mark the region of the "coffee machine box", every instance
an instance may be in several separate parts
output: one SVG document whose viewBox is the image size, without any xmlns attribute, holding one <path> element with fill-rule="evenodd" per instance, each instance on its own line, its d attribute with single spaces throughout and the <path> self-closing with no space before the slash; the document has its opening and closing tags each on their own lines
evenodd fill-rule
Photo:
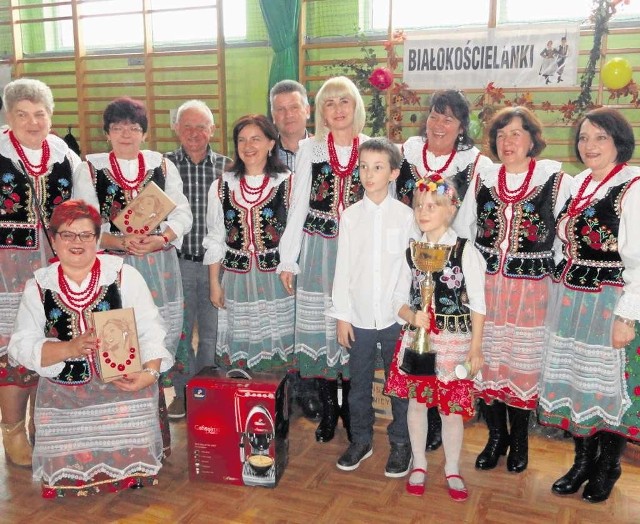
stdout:
<svg viewBox="0 0 640 524">
<path fill-rule="evenodd" d="M 251 373 L 241 370 L 224 371 L 217 368 L 206 367 L 188 382 L 186 391 L 187 401 L 188 453 L 190 479 L 240 485 L 275 487 L 283 473 L 288 461 L 289 406 L 286 374 Z"/>
</svg>

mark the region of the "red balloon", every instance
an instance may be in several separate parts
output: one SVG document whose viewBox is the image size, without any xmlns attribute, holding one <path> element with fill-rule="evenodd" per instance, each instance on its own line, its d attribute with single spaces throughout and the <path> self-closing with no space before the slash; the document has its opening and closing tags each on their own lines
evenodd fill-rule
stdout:
<svg viewBox="0 0 640 524">
<path fill-rule="evenodd" d="M 393 83 L 393 73 L 389 69 L 380 67 L 382 68 L 376 68 L 369 77 L 369 81 L 372 86 L 380 90 L 385 90 L 389 88 Z"/>
</svg>

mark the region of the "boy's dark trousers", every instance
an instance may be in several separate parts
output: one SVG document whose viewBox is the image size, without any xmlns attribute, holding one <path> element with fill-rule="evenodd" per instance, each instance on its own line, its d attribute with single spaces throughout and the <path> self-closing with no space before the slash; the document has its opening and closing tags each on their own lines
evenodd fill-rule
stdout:
<svg viewBox="0 0 640 524">
<path fill-rule="evenodd" d="M 350 383 L 349 401 L 351 416 L 350 425 L 353 443 L 372 443 L 375 415 L 372 404 L 373 400 L 372 389 L 375 367 L 377 344 L 380 343 L 385 375 L 387 377 L 401 328 L 400 324 L 395 323 L 391 326 L 382 330 L 353 328 L 355 340 L 351 344 L 349 351 L 349 361 Z M 391 402 L 393 419 L 387 428 L 389 443 L 410 444 L 406 418 L 408 404 L 408 400 L 391 397 Z"/>
</svg>

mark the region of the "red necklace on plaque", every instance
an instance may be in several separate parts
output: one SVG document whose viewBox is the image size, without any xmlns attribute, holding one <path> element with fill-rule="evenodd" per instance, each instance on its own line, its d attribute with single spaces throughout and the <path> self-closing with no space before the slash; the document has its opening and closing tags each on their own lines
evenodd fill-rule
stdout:
<svg viewBox="0 0 640 524">
<path fill-rule="evenodd" d="M 136 179 L 132 182 L 130 182 L 124 178 L 116 157 L 112 150 L 109 154 L 109 159 L 112 173 L 116 181 L 121 188 L 126 190 L 133 191 L 137 190 L 145 177 L 146 171 L 143 154 L 139 152 L 137 157 L 138 163 L 138 173 Z"/>
<path fill-rule="evenodd" d="M 501 166 L 498 175 L 498 197 L 504 202 L 508 204 L 518 202 L 523 199 L 527 192 L 533 175 L 536 163 L 535 159 L 532 158 L 529 163 L 528 170 L 524 180 L 518 189 L 514 190 L 509 190 L 507 186 L 507 180 L 506 169 L 504 165 Z"/>
<path fill-rule="evenodd" d="M 330 132 L 327 139 L 329 158 L 329 162 L 333 173 L 341 178 L 351 175 L 358 161 L 359 138 L 357 136 L 353 139 L 351 152 L 349 160 L 346 166 L 344 168 L 339 162 L 335 146 L 335 141 L 332 133 Z"/>
<path fill-rule="evenodd" d="M 605 184 L 619 172 L 626 164 L 622 163 L 615 166 L 598 184 L 594 191 L 587 195 L 583 195 L 593 178 L 591 173 L 587 176 L 581 185 L 575 197 L 571 201 L 567 209 L 567 214 L 571 217 L 575 217 L 590 205 L 592 200 L 595 195 L 601 188 Z"/>
<path fill-rule="evenodd" d="M 47 171 L 50 157 L 50 149 L 47 140 L 42 140 L 42 155 L 40 164 L 32 164 L 28 159 L 21 145 L 14 135 L 13 131 L 9 131 L 8 133 L 10 140 L 25 168 L 32 176 L 37 177 L 43 174 Z"/>
<path fill-rule="evenodd" d="M 103 351 L 102 355 L 106 364 L 115 369 L 117 367 L 118 371 L 122 372 L 126 370 L 126 368 L 132 364 L 136 357 L 136 347 L 130 347 L 128 356 L 125 358 L 124 362 L 120 361 L 120 362 L 114 360 L 114 358 L 109 351 Z"/>
<path fill-rule="evenodd" d="M 90 272 L 91 276 L 87 287 L 84 291 L 76 292 L 71 289 L 64 275 L 61 264 L 58 267 L 58 282 L 61 292 L 64 297 L 66 302 L 73 307 L 80 310 L 84 308 L 87 304 L 94 300 L 98 293 L 98 283 L 101 272 L 99 259 L 97 257 Z"/>
<path fill-rule="evenodd" d="M 262 183 L 258 187 L 254 188 L 249 185 L 246 180 L 246 175 L 243 175 L 240 180 L 240 190 L 242 198 L 249 204 L 254 204 L 258 202 L 262 199 L 262 195 L 264 190 L 267 186 L 270 179 L 265 175 Z"/>
<path fill-rule="evenodd" d="M 445 172 L 451 163 L 457 151 L 454 147 L 443 167 L 437 170 L 433 170 L 428 164 L 427 160 L 428 142 L 425 142 L 422 152 L 422 156 L 424 168 L 426 169 L 427 173 L 441 174 Z"/>
</svg>

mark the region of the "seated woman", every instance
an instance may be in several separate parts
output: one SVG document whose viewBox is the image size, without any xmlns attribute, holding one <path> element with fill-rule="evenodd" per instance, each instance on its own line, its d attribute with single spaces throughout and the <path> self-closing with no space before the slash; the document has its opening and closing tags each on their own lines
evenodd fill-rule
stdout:
<svg viewBox="0 0 640 524">
<path fill-rule="evenodd" d="M 42 481 L 42 495 L 46 498 L 114 491 L 124 488 L 154 484 L 161 466 L 162 444 L 158 414 L 158 373 L 171 367 L 174 360 L 163 344 L 166 331 L 147 285 L 139 272 L 115 256 L 96 253 L 101 220 L 96 210 L 81 200 L 71 200 L 57 206 L 50 221 L 50 233 L 59 261 L 35 272 L 35 277 L 27 282 L 9 346 L 9 357 L 40 375 L 35 409 L 36 443 L 33 453 L 33 477 Z M 101 345 L 90 325 L 91 312 L 134 307 L 143 370 L 104 384 L 95 373 L 94 353 Z"/>
</svg>

